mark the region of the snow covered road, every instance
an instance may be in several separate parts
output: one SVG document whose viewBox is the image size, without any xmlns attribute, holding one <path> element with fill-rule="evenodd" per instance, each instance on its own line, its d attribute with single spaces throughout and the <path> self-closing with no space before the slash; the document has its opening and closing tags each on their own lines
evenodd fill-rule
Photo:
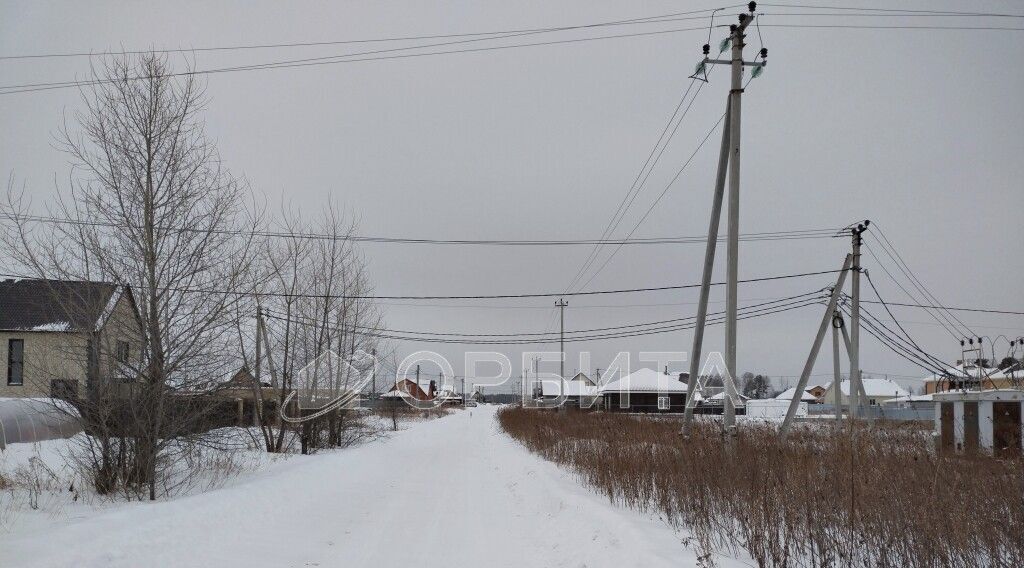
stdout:
<svg viewBox="0 0 1024 568">
<path fill-rule="evenodd" d="M 288 567 L 498 566 L 645 567 L 696 565 L 695 556 L 664 523 L 644 515 L 612 506 L 606 499 L 579 485 L 567 472 L 531 454 L 501 432 L 495 419 L 496 406 L 481 406 L 432 421 L 411 424 L 388 439 L 337 452 L 291 459 L 222 489 L 164 502 L 125 504 L 83 518 L 59 519 L 26 535 L 15 530 L 0 537 L 0 566 L 135 567 L 139 566 Z"/>
</svg>

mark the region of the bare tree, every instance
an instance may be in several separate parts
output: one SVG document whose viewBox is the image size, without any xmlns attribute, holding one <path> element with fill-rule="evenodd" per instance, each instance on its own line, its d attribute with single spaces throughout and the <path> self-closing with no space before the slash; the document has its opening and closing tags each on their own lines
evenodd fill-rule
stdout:
<svg viewBox="0 0 1024 568">
<path fill-rule="evenodd" d="M 372 291 L 366 277 L 365 262 L 350 240 L 356 225 L 332 204 L 312 223 L 304 222 L 298 214 L 282 207 L 282 229 L 278 237 L 268 240 L 262 253 L 264 278 L 255 298 L 261 319 L 251 335 L 260 337 L 260 360 L 248 360 L 258 379 L 252 383 L 257 422 L 264 447 L 270 452 L 279 452 L 290 446 L 284 442 L 288 431 L 298 434 L 303 454 L 321 447 L 345 446 L 370 433 L 349 409 L 339 409 L 314 420 L 305 420 L 291 427 L 280 419 L 281 410 L 299 418 L 304 411 L 291 396 L 299 389 L 296 380 L 299 373 L 321 358 L 332 353 L 347 361 L 336 380 L 335 388 L 350 389 L 359 387 L 360 367 L 371 363 L 356 356 L 379 349 L 380 312 L 366 296 Z M 265 366 L 271 377 L 268 388 L 261 379 Z M 290 408 L 285 406 L 288 399 L 293 401 Z M 254 348 L 246 352 L 256 354 Z"/>
<path fill-rule="evenodd" d="M 184 443 L 204 443 L 202 421 L 217 409 L 212 397 L 221 376 L 236 363 L 238 348 L 233 332 L 237 303 L 252 291 L 253 230 L 259 220 L 245 210 L 246 187 L 225 169 L 213 145 L 205 136 L 201 114 L 205 101 L 202 88 L 191 73 L 174 73 L 163 55 L 112 58 L 93 70 L 92 85 L 81 92 L 85 108 L 60 130 L 59 140 L 75 165 L 68 187 L 49 209 L 51 215 L 64 220 L 41 231 L 33 222 L 24 196 L 9 192 L 9 216 L 15 219 L 14 228 L 3 232 L 5 248 L 19 266 L 40 277 L 104 281 L 130 287 L 136 301 L 137 323 L 142 339 L 142 353 L 119 366 L 117 380 L 125 385 L 112 397 L 93 392 L 82 401 L 82 413 L 95 431 L 105 431 L 104 443 L 115 442 L 116 450 L 100 450 L 99 463 L 120 463 L 120 474 L 109 474 L 129 488 L 148 488 L 148 498 L 156 499 L 159 474 L 168 466 L 168 455 Z"/>
</svg>

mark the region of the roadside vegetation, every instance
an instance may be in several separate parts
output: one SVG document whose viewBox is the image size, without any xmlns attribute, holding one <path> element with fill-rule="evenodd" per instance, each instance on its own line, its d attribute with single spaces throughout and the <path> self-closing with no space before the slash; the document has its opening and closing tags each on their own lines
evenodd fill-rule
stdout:
<svg viewBox="0 0 1024 568">
<path fill-rule="evenodd" d="M 745 425 L 727 447 L 716 424 L 698 424 L 688 439 L 681 437 L 679 421 L 607 413 L 538 411 L 509 406 L 498 414 L 503 429 L 533 452 L 566 467 L 618 505 L 659 514 L 692 536 L 693 544 L 713 564 L 713 553 L 747 552 L 761 567 L 906 566 L 1024 566 L 1024 460 L 998 460 L 982 456 L 937 456 L 931 449 L 931 432 L 914 424 L 881 422 L 836 428 L 831 425 L 801 428 L 780 442 L 772 425 Z"/>
</svg>

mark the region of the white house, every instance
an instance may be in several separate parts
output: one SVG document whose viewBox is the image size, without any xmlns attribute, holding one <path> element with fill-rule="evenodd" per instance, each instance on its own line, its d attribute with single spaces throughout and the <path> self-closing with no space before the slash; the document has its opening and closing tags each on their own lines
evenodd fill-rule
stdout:
<svg viewBox="0 0 1024 568">
<path fill-rule="evenodd" d="M 792 387 L 775 396 L 775 399 L 789 401 L 795 397 L 797 393 L 797 387 Z M 816 397 L 809 392 L 804 390 L 798 399 L 802 402 L 812 403 L 816 401 Z"/>
<path fill-rule="evenodd" d="M 862 383 L 870 405 L 878 405 L 889 399 L 908 396 L 910 393 L 892 380 L 879 378 L 863 378 Z M 840 384 L 840 404 L 849 405 L 850 380 L 843 380 Z M 834 383 L 829 385 L 822 399 L 828 403 L 832 403 L 835 399 Z"/>
<path fill-rule="evenodd" d="M 555 379 L 541 381 L 541 395 L 544 400 L 549 402 L 562 401 L 562 405 L 588 408 L 595 402 L 598 396 L 598 387 L 591 384 L 586 380 L 573 380 L 563 381 Z"/>
</svg>

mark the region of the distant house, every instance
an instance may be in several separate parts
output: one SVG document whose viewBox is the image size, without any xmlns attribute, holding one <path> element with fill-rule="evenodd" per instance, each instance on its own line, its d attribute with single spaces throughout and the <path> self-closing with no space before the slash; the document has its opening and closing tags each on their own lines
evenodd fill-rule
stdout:
<svg viewBox="0 0 1024 568">
<path fill-rule="evenodd" d="M 932 409 L 935 403 L 934 398 L 935 394 L 927 394 L 925 395 L 909 395 L 885 400 L 882 404 L 888 409 Z"/>
<path fill-rule="evenodd" d="M 708 397 L 705 399 L 698 399 L 698 401 L 705 405 L 714 406 L 723 406 L 727 395 L 724 391 Z M 736 406 L 743 406 L 750 398 L 741 394 L 737 393 L 736 398 Z"/>
<path fill-rule="evenodd" d="M 567 381 L 548 380 L 541 382 L 541 398 L 551 403 L 560 401 L 562 407 L 589 408 L 595 403 L 598 396 L 598 387 L 589 382 L 581 372 L 578 376 L 583 375 L 584 379 L 575 379 Z"/>
<path fill-rule="evenodd" d="M 877 378 L 863 378 L 862 383 L 870 405 L 879 405 L 890 399 L 909 396 L 909 392 L 892 380 Z M 850 387 L 850 380 L 845 380 L 840 382 L 840 405 L 849 405 Z M 823 400 L 827 403 L 834 403 L 835 397 L 834 384 L 829 384 L 823 396 Z"/>
<path fill-rule="evenodd" d="M 464 401 L 462 395 L 456 392 L 456 390 L 453 385 L 442 385 L 433 399 L 443 405 L 461 405 Z"/>
<path fill-rule="evenodd" d="M 778 400 L 791 400 L 797 396 L 797 387 L 791 387 L 775 397 Z M 798 401 L 812 403 L 819 399 L 808 390 L 804 390 L 799 397 Z M 816 387 L 819 388 L 824 392 L 824 387 Z"/>
<path fill-rule="evenodd" d="M 812 395 L 817 402 L 822 402 L 824 401 L 823 397 L 827 390 L 827 386 L 820 385 L 816 385 L 805 390 Z"/>
<path fill-rule="evenodd" d="M 436 384 L 434 380 L 422 380 L 418 381 L 406 378 L 398 381 L 392 385 L 388 392 L 381 395 L 382 399 L 397 399 L 410 398 L 423 401 L 435 399 L 436 393 Z"/>
<path fill-rule="evenodd" d="M 135 379 L 132 367 L 137 368 L 142 355 L 143 335 L 135 301 L 130 288 L 104 282 L 70 281 L 36 279 L 0 280 L 0 358 L 7 363 L 0 384 L 0 397 L 52 397 L 72 400 L 85 394 L 84 385 L 94 388 Z"/>
<path fill-rule="evenodd" d="M 589 377 L 583 372 L 579 372 L 569 380 L 572 381 L 581 382 L 591 386 L 596 386 L 596 382 Z"/>
<path fill-rule="evenodd" d="M 679 376 L 663 373 L 647 368 L 642 368 L 624 377 L 599 387 L 598 392 L 603 407 L 608 410 L 634 412 L 682 412 L 685 408 L 688 385 L 679 380 Z"/>
</svg>

